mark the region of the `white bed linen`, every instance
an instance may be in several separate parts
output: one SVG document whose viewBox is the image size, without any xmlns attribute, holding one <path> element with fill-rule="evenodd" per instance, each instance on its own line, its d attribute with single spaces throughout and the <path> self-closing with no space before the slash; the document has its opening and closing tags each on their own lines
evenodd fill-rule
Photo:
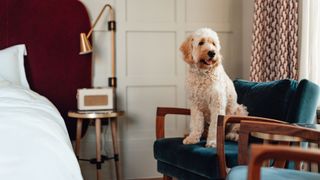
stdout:
<svg viewBox="0 0 320 180">
<path fill-rule="evenodd" d="M 78 180 L 83 179 L 80 170 L 79 165 L 73 151 L 72 147 L 65 124 L 59 112 L 50 101 L 36 93 L 28 89 L 14 85 L 5 81 L 0 81 L 0 179 L 9 180 Z"/>
</svg>

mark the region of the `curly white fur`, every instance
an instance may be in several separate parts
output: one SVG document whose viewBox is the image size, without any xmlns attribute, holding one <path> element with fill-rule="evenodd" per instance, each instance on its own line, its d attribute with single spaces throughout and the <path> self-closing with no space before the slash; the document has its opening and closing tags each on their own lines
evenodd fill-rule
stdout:
<svg viewBox="0 0 320 180">
<path fill-rule="evenodd" d="M 183 141 L 184 144 L 193 144 L 199 142 L 201 136 L 204 130 L 204 125 L 206 121 L 209 125 L 206 147 L 216 147 L 216 139 L 217 119 L 218 115 L 234 114 L 241 115 L 246 115 L 248 114 L 245 107 L 237 103 L 237 95 L 233 83 L 226 73 L 221 63 L 222 59 L 220 52 L 221 47 L 217 33 L 208 28 L 202 28 L 192 33 L 183 43 L 180 48 L 183 54 L 185 62 L 189 64 L 189 70 L 186 81 L 186 85 L 188 92 L 188 99 L 190 103 L 191 113 L 190 128 L 191 132 Z M 232 126 L 226 137 L 227 139 L 234 140 L 238 140 L 238 134 L 239 126 Z"/>
</svg>

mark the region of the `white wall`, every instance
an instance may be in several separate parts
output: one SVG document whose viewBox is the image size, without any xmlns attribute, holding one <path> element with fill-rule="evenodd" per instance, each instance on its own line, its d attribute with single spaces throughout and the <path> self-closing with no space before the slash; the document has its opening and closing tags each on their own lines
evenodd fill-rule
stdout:
<svg viewBox="0 0 320 180">
<path fill-rule="evenodd" d="M 118 107 L 126 112 L 126 117 L 119 119 L 121 153 L 120 157 L 123 169 L 123 175 L 125 179 L 160 177 L 156 170 L 156 162 L 153 157 L 153 143 L 155 139 L 155 112 L 157 106 L 168 106 L 187 107 L 184 85 L 186 66 L 178 49 L 187 34 L 200 27 L 210 27 L 218 32 L 222 45 L 222 53 L 224 57 L 224 65 L 227 72 L 232 78 L 242 78 L 246 68 L 242 66 L 242 57 L 248 57 L 248 53 L 241 53 L 245 48 L 238 48 L 245 45 L 242 37 L 248 30 L 242 27 L 244 23 L 242 14 L 245 9 L 243 4 L 248 4 L 247 0 L 137 0 L 114 0 L 109 2 L 115 7 L 117 26 L 116 48 L 118 87 L 117 89 Z M 107 17 L 104 16 L 98 24 L 93 33 L 94 47 L 93 61 L 94 65 L 93 78 L 94 86 L 107 86 L 107 78 L 111 75 L 110 60 L 110 35 L 107 30 Z M 167 125 L 168 136 L 181 136 L 188 130 L 187 122 L 184 117 L 172 117 Z M 91 127 L 83 140 L 81 152 L 85 157 L 94 157 L 95 151 L 95 144 L 94 129 Z M 91 20 L 96 17 L 105 1 L 101 0 L 82 0 L 89 12 Z M 95 174 L 95 166 L 81 162 L 85 179 L 91 179 Z M 103 166 L 103 175 L 107 180 L 114 176 L 112 160 Z M 104 151 L 111 155 L 110 130 L 105 129 Z"/>
<path fill-rule="evenodd" d="M 252 39 L 253 21 L 254 1 L 255 0 L 243 0 L 242 7 L 243 14 L 242 15 L 242 50 L 243 54 L 242 59 L 243 62 L 242 67 L 242 74 L 243 78 L 248 80 L 249 79 L 250 65 L 251 59 Z"/>
</svg>

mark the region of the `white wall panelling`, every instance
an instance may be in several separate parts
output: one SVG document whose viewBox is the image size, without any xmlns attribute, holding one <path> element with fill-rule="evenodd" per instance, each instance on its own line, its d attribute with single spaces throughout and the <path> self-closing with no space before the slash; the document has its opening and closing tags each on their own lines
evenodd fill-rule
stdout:
<svg viewBox="0 0 320 180">
<path fill-rule="evenodd" d="M 118 86 L 117 90 L 118 102 L 118 108 L 126 112 L 125 117 L 119 119 L 121 153 L 120 157 L 123 169 L 123 175 L 125 179 L 153 178 L 162 176 L 156 170 L 156 162 L 153 157 L 153 143 L 155 139 L 155 115 L 157 106 L 166 106 L 187 107 L 185 89 L 185 76 L 187 68 L 179 51 L 179 47 L 189 33 L 201 27 L 210 27 L 217 31 L 221 40 L 225 68 L 232 78 L 241 77 L 242 69 L 241 37 L 242 33 L 241 6 L 242 1 L 223 0 L 114 0 L 109 2 L 115 7 L 117 25 L 116 40 L 116 53 Z M 107 24 L 105 16 L 98 24 L 94 31 L 94 86 L 106 86 L 108 77 L 110 73 L 110 38 L 107 29 Z M 166 132 L 168 136 L 181 136 L 188 131 L 188 118 L 181 116 L 169 116 L 166 126 Z M 92 20 L 96 17 L 105 1 L 101 0 L 82 0 L 88 9 Z M 95 141 L 89 136 L 85 139 L 91 143 Z M 108 145 L 111 139 L 106 139 Z"/>
<path fill-rule="evenodd" d="M 176 0 L 160 0 L 162 1 L 156 0 L 126 0 L 125 11 L 126 18 L 126 22 L 139 23 L 166 23 L 175 22 L 176 18 Z"/>
<path fill-rule="evenodd" d="M 231 14 L 232 6 L 231 7 L 232 0 L 223 0 L 225 1 L 217 0 L 196 0 L 198 1 L 191 0 L 187 0 L 186 3 L 186 22 L 189 23 L 221 23 L 223 24 L 230 23 L 230 18 Z"/>
<path fill-rule="evenodd" d="M 150 135 L 154 136 L 155 128 L 155 124 L 154 120 L 157 106 L 166 106 L 173 107 L 177 106 L 177 90 L 176 86 L 152 85 L 147 86 L 128 86 L 126 95 L 127 97 L 127 101 L 126 106 L 127 112 L 130 116 L 127 121 L 127 126 L 126 133 L 129 137 L 126 140 L 143 138 L 150 137 Z M 176 121 L 167 121 L 167 130 L 172 131 L 177 130 L 177 125 Z"/>
<path fill-rule="evenodd" d="M 111 52 L 111 46 L 110 41 L 111 35 L 108 31 L 102 30 L 98 31 L 95 31 L 92 36 L 93 36 L 93 47 L 94 51 L 93 58 L 94 59 L 93 70 L 94 74 L 93 75 L 93 83 L 95 87 L 99 86 L 103 86 L 106 87 L 107 85 L 107 78 L 111 76 L 111 55 L 110 50 Z"/>
<path fill-rule="evenodd" d="M 243 13 L 242 17 L 243 21 L 242 22 L 243 32 L 242 36 L 243 42 L 242 40 L 243 46 L 242 45 L 243 48 L 242 50 L 243 54 L 243 68 L 242 72 L 243 71 L 242 75 L 244 79 L 249 79 L 250 66 L 251 62 L 251 58 L 252 40 L 253 23 L 254 7 L 254 0 L 243 0 L 243 6 L 242 4 Z"/>
<path fill-rule="evenodd" d="M 153 31 L 145 32 L 146 31 L 135 32 L 129 31 L 126 35 L 127 39 L 126 40 L 126 59 L 127 63 L 126 75 L 127 77 L 138 76 L 146 77 L 149 76 L 153 77 L 156 76 L 166 76 L 171 77 L 176 75 L 176 45 L 176 41 L 175 32 L 151 32 Z"/>
<path fill-rule="evenodd" d="M 127 113 L 126 119 L 123 123 L 121 136 L 123 137 L 122 147 L 124 174 L 127 179 L 157 177 L 161 175 L 156 172 L 156 162 L 153 157 L 153 143 L 155 139 L 155 115 L 157 106 L 168 106 L 185 107 L 184 78 L 185 69 L 184 64 L 180 59 L 178 48 L 181 35 L 184 31 L 177 26 L 177 1 L 173 0 L 124 0 L 117 1 L 119 22 L 118 37 L 118 46 L 117 46 L 119 65 L 122 69 L 119 76 L 119 91 L 125 92 L 123 106 Z M 186 121 L 182 121 L 175 117 L 171 117 L 166 126 L 168 135 L 175 136 L 179 136 L 183 135 L 186 127 Z"/>
</svg>

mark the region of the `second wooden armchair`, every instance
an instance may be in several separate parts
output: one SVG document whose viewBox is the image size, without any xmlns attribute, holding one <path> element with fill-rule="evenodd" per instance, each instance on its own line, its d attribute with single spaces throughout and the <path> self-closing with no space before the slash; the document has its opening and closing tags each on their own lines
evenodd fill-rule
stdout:
<svg viewBox="0 0 320 180">
<path fill-rule="evenodd" d="M 268 179 L 281 180 L 320 180 L 320 174 L 303 171 L 299 171 L 301 167 L 301 161 L 320 163 L 320 149 L 306 149 L 302 147 L 301 148 L 299 142 L 295 148 L 291 144 L 287 143 L 292 140 L 297 141 L 315 143 L 319 148 L 320 142 L 320 129 L 307 128 L 296 125 L 271 123 L 267 122 L 257 122 L 241 121 L 240 135 L 239 154 L 241 158 L 239 158 L 239 166 L 232 168 L 227 177 L 227 180 L 256 180 L 263 179 L 270 180 Z M 249 145 L 248 141 L 252 133 L 262 133 L 266 135 L 265 137 L 272 139 L 272 145 L 268 144 L 261 145 L 251 144 L 249 154 Z M 296 170 L 290 169 L 283 169 L 288 160 L 293 160 L 296 165 Z M 262 168 L 262 165 L 268 166 Z M 276 145 L 276 143 L 280 143 L 280 145 Z M 249 161 L 249 167 L 247 165 Z"/>
</svg>

